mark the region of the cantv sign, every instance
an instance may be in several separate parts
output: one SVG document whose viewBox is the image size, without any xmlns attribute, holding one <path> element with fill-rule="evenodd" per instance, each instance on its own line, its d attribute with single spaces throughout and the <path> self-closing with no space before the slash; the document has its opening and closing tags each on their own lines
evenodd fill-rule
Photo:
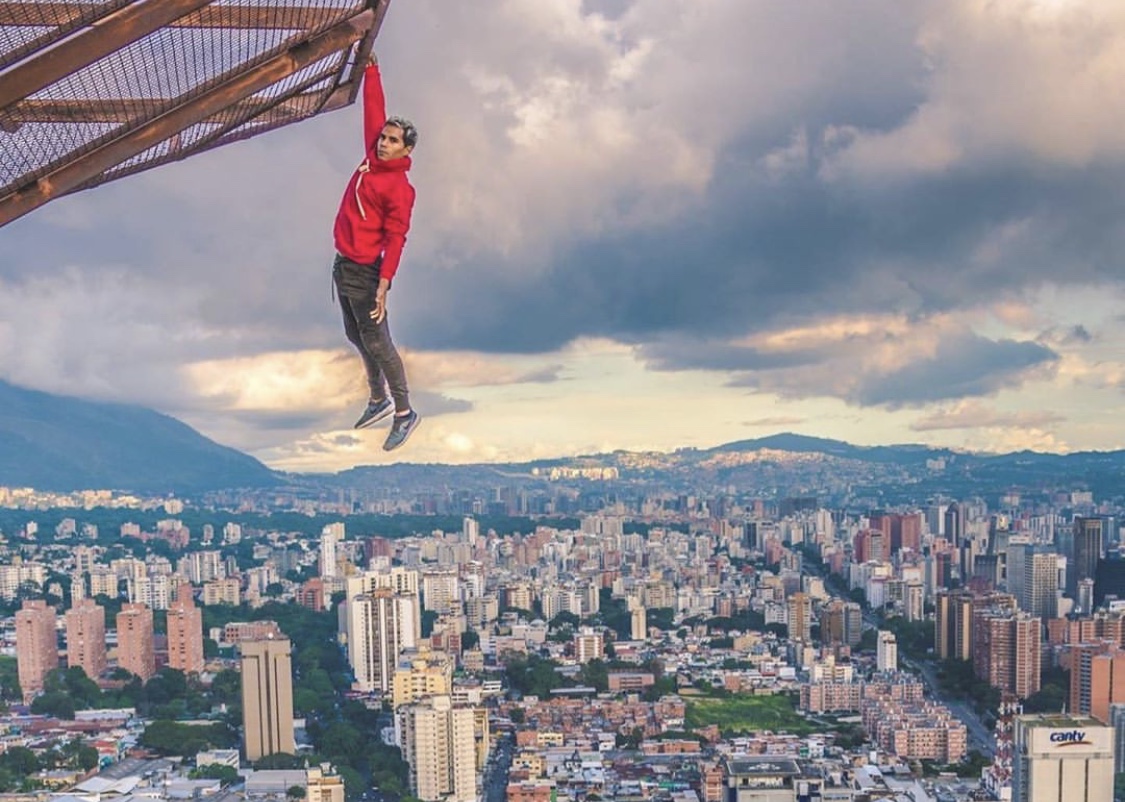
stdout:
<svg viewBox="0 0 1125 802">
<path fill-rule="evenodd" d="M 1069 731 L 1057 731 L 1050 733 L 1049 741 L 1057 747 L 1092 746 L 1092 742 L 1086 739 L 1086 732 L 1077 730 Z"/>
</svg>

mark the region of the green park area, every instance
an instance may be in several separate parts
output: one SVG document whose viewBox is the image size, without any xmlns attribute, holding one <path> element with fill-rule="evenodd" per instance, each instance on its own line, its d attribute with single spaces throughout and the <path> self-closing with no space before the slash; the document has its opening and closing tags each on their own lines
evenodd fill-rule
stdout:
<svg viewBox="0 0 1125 802">
<path fill-rule="evenodd" d="M 687 706 L 686 725 L 693 729 L 716 724 L 723 733 L 744 733 L 763 730 L 805 735 L 814 729 L 810 723 L 796 713 L 792 697 L 786 694 L 760 695 L 733 694 L 724 696 L 686 696 L 685 701 Z"/>
</svg>

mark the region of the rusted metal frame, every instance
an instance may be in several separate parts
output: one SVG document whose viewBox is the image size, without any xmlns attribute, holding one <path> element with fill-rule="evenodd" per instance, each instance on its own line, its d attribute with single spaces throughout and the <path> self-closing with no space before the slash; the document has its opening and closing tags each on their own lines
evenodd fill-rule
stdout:
<svg viewBox="0 0 1125 802">
<path fill-rule="evenodd" d="M 211 6 L 204 8 L 170 24 L 171 27 L 226 28 L 239 28 L 265 30 L 303 30 L 314 31 L 327 28 L 354 12 L 345 7 L 331 7 L 327 8 L 279 5 L 260 5 L 256 6 Z"/>
<path fill-rule="evenodd" d="M 204 94 L 177 106 L 141 127 L 104 144 L 76 161 L 64 163 L 42 177 L 0 199 L 0 226 L 7 224 L 49 201 L 79 186 L 115 166 L 142 153 L 179 132 L 270 86 L 336 51 L 349 47 L 364 36 L 374 20 L 374 12 L 368 9 L 318 36 L 248 70 L 234 75 Z"/>
<path fill-rule="evenodd" d="M 45 88 L 78 70 L 150 34 L 171 22 L 208 4 L 212 0 L 140 0 L 113 12 L 53 47 L 39 52 L 0 75 L 0 110 Z"/>
<path fill-rule="evenodd" d="M 353 12 L 347 6 L 329 7 L 273 5 L 236 6 L 208 6 L 169 23 L 169 27 L 223 28 L 239 29 L 312 29 L 325 28 Z M 112 0 L 103 4 L 52 2 L 0 2 L 0 27 L 53 27 L 49 38 L 54 39 L 82 24 L 87 24 L 120 6 L 130 3 L 135 0 Z M 40 13 L 33 19 L 27 12 L 30 7 Z M 100 9 L 98 14 L 88 13 L 90 9 Z"/>
<path fill-rule="evenodd" d="M 134 0 L 106 0 L 101 3 L 76 4 L 72 3 L 20 3 L 0 2 L 0 27 L 51 27 L 48 32 L 27 41 L 0 55 L 0 70 L 15 63 L 27 55 L 63 38 L 82 26 L 87 25 L 128 4 Z M 53 26 L 42 19 L 34 20 L 29 18 L 27 13 L 28 7 L 38 9 L 41 17 L 56 20 Z"/>
<path fill-rule="evenodd" d="M 17 125 L 29 123 L 101 123 L 134 124 L 156 116 L 166 109 L 168 101 L 162 98 L 150 99 L 135 99 L 112 98 L 108 99 L 65 100 L 29 99 L 18 102 L 7 111 L 7 119 Z M 250 98 L 236 105 L 231 111 L 236 114 L 256 116 L 268 109 L 276 108 L 276 103 Z M 315 96 L 298 97 L 292 96 L 285 98 L 285 103 L 300 107 L 296 111 L 279 110 L 282 117 L 287 118 L 305 113 L 304 105 L 314 104 L 322 91 Z"/>
<path fill-rule="evenodd" d="M 373 48 L 374 43 L 378 36 L 384 19 L 388 10 L 391 0 L 368 0 L 368 7 L 374 11 L 375 19 L 371 29 L 356 48 L 354 58 L 348 78 L 340 84 L 348 86 L 348 100 L 344 105 L 349 105 L 357 99 L 361 84 L 366 61 Z"/>
<path fill-rule="evenodd" d="M 228 137 L 226 135 L 266 114 L 274 111 L 295 99 L 294 94 L 283 94 L 274 99 L 257 102 L 259 111 L 250 113 L 245 112 L 224 124 L 221 128 L 194 143 L 186 149 L 177 148 L 150 161 L 138 164 L 115 173 L 106 180 L 113 180 L 158 166 L 187 158 L 223 145 L 249 138 L 263 130 L 256 129 Z M 302 94 L 310 87 L 325 80 L 326 75 L 317 75 L 294 87 L 294 91 L 301 99 L 310 101 L 307 112 L 281 116 L 277 119 L 267 120 L 265 131 L 302 120 L 318 112 L 317 95 L 324 93 Z M 102 183 L 99 176 L 74 189 L 82 189 Z M 225 115 L 242 104 L 236 104 L 221 111 L 220 115 Z M 207 124 L 210 120 L 201 120 L 199 124 Z"/>
</svg>

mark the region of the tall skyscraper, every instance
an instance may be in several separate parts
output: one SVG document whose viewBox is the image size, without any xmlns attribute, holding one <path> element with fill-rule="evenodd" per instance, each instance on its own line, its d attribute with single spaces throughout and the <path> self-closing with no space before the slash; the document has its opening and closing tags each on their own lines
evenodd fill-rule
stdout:
<svg viewBox="0 0 1125 802">
<path fill-rule="evenodd" d="M 55 610 L 42 600 L 25 600 L 15 616 L 17 666 L 19 682 L 25 698 L 29 700 L 42 690 L 47 673 L 59 666 Z"/>
<path fill-rule="evenodd" d="M 877 641 L 877 671 L 898 671 L 897 640 L 893 632 L 887 631 L 879 631 Z"/>
<path fill-rule="evenodd" d="M 254 762 L 267 755 L 278 753 L 295 754 L 295 746 L 293 719 L 292 676 L 289 640 L 284 638 L 245 641 L 240 644 L 245 759 Z"/>
<path fill-rule="evenodd" d="M 1028 538 L 1009 538 L 1007 549 L 1007 572 L 1009 592 L 1016 597 L 1020 610 L 1047 620 L 1057 617 L 1058 579 L 1058 554 L 1032 543 Z"/>
<path fill-rule="evenodd" d="M 475 713 L 473 708 L 453 705 L 449 696 L 434 696 L 421 702 L 403 707 L 403 755 L 409 765 L 410 788 L 413 795 L 424 802 L 476 802 L 476 780 Z"/>
<path fill-rule="evenodd" d="M 1056 714 L 1019 715 L 1015 718 L 1012 787 L 1012 802 L 1112 802 L 1114 782 L 1114 730 L 1088 717 Z"/>
<path fill-rule="evenodd" d="M 118 641 L 117 652 L 118 666 L 140 677 L 145 682 L 155 674 L 154 633 L 153 613 L 151 609 L 140 603 L 125 603 L 116 617 L 117 637 Z"/>
<path fill-rule="evenodd" d="M 955 592 L 940 592 L 935 598 L 935 652 L 942 659 L 970 660 L 972 655 L 972 600 L 969 595 Z"/>
<path fill-rule="evenodd" d="M 1067 592 L 1071 599 L 1077 599 L 1078 582 L 1083 579 L 1095 579 L 1098 561 L 1104 554 L 1103 520 L 1099 518 L 1077 517 L 1074 522 L 1072 551 L 1067 568 Z"/>
<path fill-rule="evenodd" d="M 973 662 L 976 676 L 994 687 L 1023 699 L 1038 691 L 1040 687 L 1041 637 L 1041 619 L 1022 613 L 992 608 L 978 611 L 974 618 Z"/>
<path fill-rule="evenodd" d="M 1088 615 L 1092 613 L 1094 609 L 1095 587 L 1095 580 L 1090 578 L 1079 579 L 1077 583 L 1075 602 L 1076 611 L 1082 614 Z"/>
<path fill-rule="evenodd" d="M 96 679 L 106 670 L 105 609 L 89 598 L 76 602 L 65 615 L 67 650 L 67 662 L 69 667 L 80 666 L 89 678 Z"/>
<path fill-rule="evenodd" d="M 808 641 L 810 637 L 810 628 L 811 600 L 807 594 L 798 592 L 791 595 L 788 600 L 788 634 L 790 639 Z"/>
<path fill-rule="evenodd" d="M 1105 723 L 1109 723 L 1110 707 L 1116 703 L 1125 703 L 1125 650 L 1121 650 L 1115 641 L 1102 640 L 1072 644 L 1070 648 L 1071 661 L 1069 711 L 1077 714 L 1090 715 Z"/>
<path fill-rule="evenodd" d="M 188 673 L 199 673 L 203 671 L 204 665 L 202 619 L 202 611 L 195 606 L 191 586 L 183 583 L 175 601 L 170 606 L 167 613 L 167 635 L 169 659 L 169 667 Z"/>
<path fill-rule="evenodd" d="M 391 690 L 393 677 L 398 658 L 403 649 L 417 646 L 416 625 L 420 619 L 417 596 L 396 593 L 391 587 L 378 587 L 369 593 L 356 595 L 348 599 L 346 605 L 347 648 L 349 660 L 355 678 L 354 689 L 366 693 L 387 693 Z"/>
<path fill-rule="evenodd" d="M 630 596 L 627 601 L 631 619 L 630 635 L 632 640 L 639 641 L 647 640 L 648 635 L 647 626 L 647 613 L 646 609 L 636 597 Z"/>
<path fill-rule="evenodd" d="M 323 526 L 321 535 L 319 557 L 319 573 L 322 578 L 334 578 L 337 574 L 337 544 L 345 538 L 345 524 L 337 522 Z"/>
<path fill-rule="evenodd" d="M 476 547 L 480 532 L 479 522 L 474 518 L 466 516 L 463 520 L 463 527 L 462 536 L 464 541 L 472 547 Z"/>
</svg>

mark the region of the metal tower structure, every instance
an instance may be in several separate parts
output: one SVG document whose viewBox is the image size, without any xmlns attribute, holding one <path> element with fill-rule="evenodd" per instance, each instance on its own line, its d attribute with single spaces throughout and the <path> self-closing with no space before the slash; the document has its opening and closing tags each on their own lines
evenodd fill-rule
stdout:
<svg viewBox="0 0 1125 802">
<path fill-rule="evenodd" d="M 177 160 L 351 104 L 357 97 L 363 67 L 391 0 L 0 0 L 0 227 L 55 198 Z"/>
</svg>

